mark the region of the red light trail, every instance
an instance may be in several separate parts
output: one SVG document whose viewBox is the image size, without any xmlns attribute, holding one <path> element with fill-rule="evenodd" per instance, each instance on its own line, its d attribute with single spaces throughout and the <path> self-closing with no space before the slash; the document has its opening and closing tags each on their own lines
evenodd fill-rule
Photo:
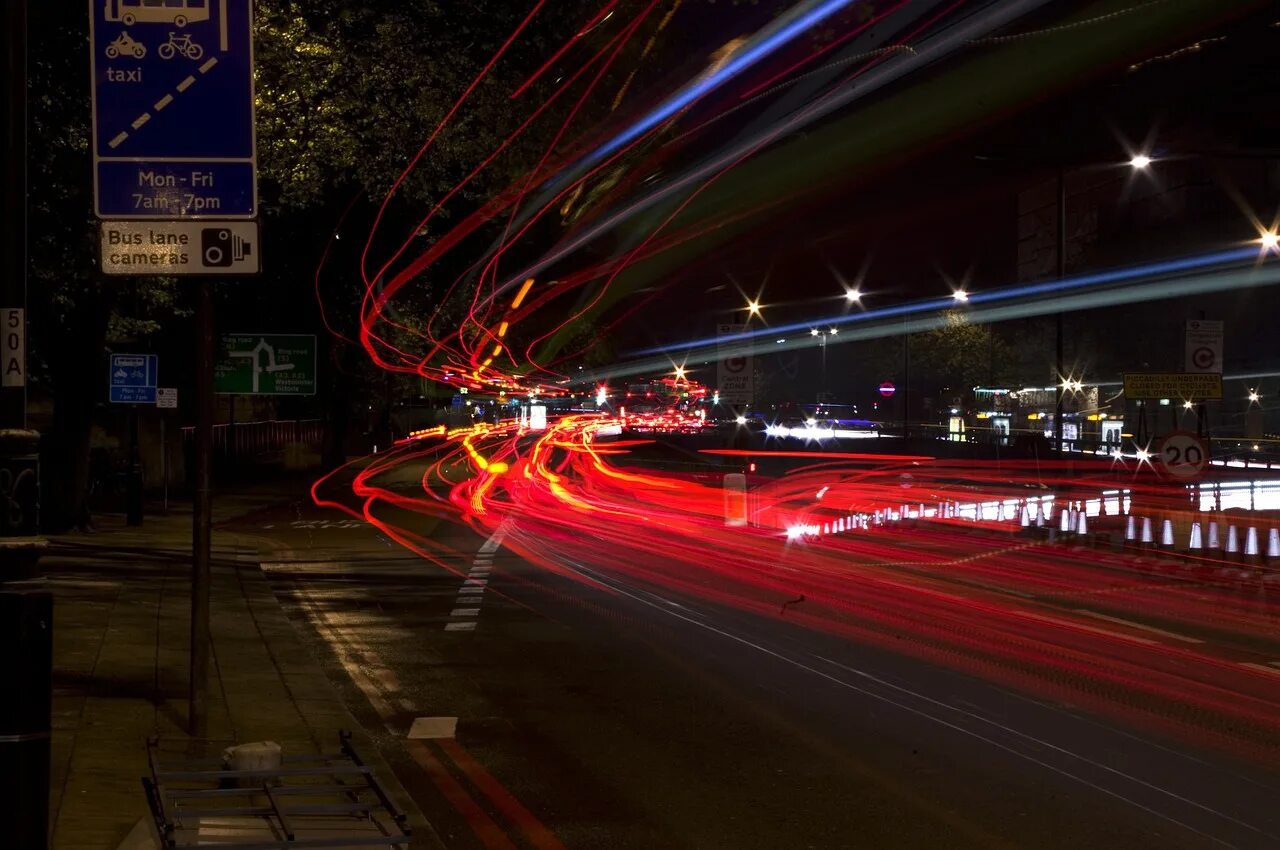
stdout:
<svg viewBox="0 0 1280 850">
<path fill-rule="evenodd" d="M 945 508 L 915 519 L 916 507 L 1041 499 L 1043 482 L 1014 463 L 995 469 L 922 457 L 832 453 L 779 477 L 758 479 L 750 494 L 754 527 L 725 527 L 723 472 L 658 472 L 626 461 L 652 444 L 646 440 L 599 442 L 598 433 L 618 423 L 594 415 L 565 417 L 538 433 L 513 425 L 477 426 L 411 440 L 348 471 L 360 510 L 324 495 L 343 475 L 316 483 L 315 499 L 373 523 L 399 544 L 454 572 L 438 542 L 388 519 L 397 511 L 468 525 L 485 536 L 504 527 L 504 545 L 547 571 L 596 584 L 579 566 L 668 596 L 736 609 L 935 663 L 1044 699 L 1069 702 L 1129 726 L 1241 758 L 1273 762 L 1280 757 L 1280 669 L 1274 657 L 1280 625 L 1275 566 L 1242 563 L 1206 553 L 1191 559 L 1143 547 L 1091 548 L 1076 539 L 1055 543 L 1022 534 L 1018 511 L 1001 521 L 949 517 Z M 1132 512 L 1175 518 L 1188 507 L 1149 475 L 1119 474 Z M 1117 487 L 1117 476 L 1102 462 L 1093 477 L 1060 478 L 1052 486 L 1061 510 Z M 379 483 L 422 467 L 417 495 Z M 759 461 L 797 460 L 797 452 L 755 452 Z M 1124 515 L 1095 515 L 1094 528 L 1116 528 Z M 785 531 L 798 523 L 818 532 L 796 538 Z M 847 519 L 880 516 L 865 529 Z M 903 487 L 903 470 L 910 470 L 910 489 Z M 806 602 L 781 609 L 802 594 Z"/>
<path fill-rule="evenodd" d="M 514 423 L 421 431 L 382 454 L 346 466 L 314 484 L 313 500 L 371 523 L 394 542 L 458 576 L 458 553 L 423 530 L 423 520 L 462 524 L 486 536 L 504 528 L 504 544 L 536 567 L 603 588 L 590 572 L 679 599 L 743 612 L 912 657 L 1039 698 L 1069 703 L 1139 730 L 1262 763 L 1280 762 L 1280 616 L 1274 564 L 1243 564 L 1209 550 L 1181 556 L 1128 542 L 1115 550 L 1086 546 L 1082 535 L 1051 544 L 1025 525 L 1031 509 L 1072 518 L 1080 501 L 1094 531 L 1115 534 L 1126 514 L 1182 524 L 1192 507 L 1144 470 L 1128 471 L 1102 461 L 1085 476 L 1061 463 L 980 465 L 905 454 L 707 450 L 709 459 L 791 466 L 784 475 L 755 477 L 747 498 L 751 525 L 725 526 L 724 466 L 697 464 L 692 471 L 658 471 L 642 457 L 647 441 L 602 442 L 606 428 L 656 434 L 699 433 L 703 418 L 674 408 L 610 419 L 597 415 L 565 416 L 538 433 Z M 693 225 L 675 220 L 702 191 L 758 150 L 828 108 L 831 88 L 729 153 L 685 176 L 690 183 L 610 257 L 584 259 L 541 288 L 531 276 L 502 281 L 500 262 L 525 251 L 550 212 L 578 203 L 591 181 L 600 180 L 598 205 L 585 215 L 624 217 L 647 207 L 627 195 L 638 187 L 633 177 L 605 178 L 632 154 L 649 166 L 673 155 L 658 135 L 694 109 L 720 114 L 738 105 L 695 99 L 653 127 L 622 114 L 584 129 L 574 122 L 656 8 L 653 1 L 625 13 L 615 1 L 605 5 L 504 98 L 531 111 L 463 180 L 439 198 L 382 261 L 370 257 L 391 202 L 442 133 L 544 6 L 538 1 L 428 136 L 383 200 L 360 255 L 360 343 L 377 367 L 475 389 L 548 395 L 567 354 L 541 356 L 545 344 L 599 303 L 633 265 L 751 211 L 732 210 Z M 468 211 L 423 250 L 413 247 L 420 234 L 520 137 L 581 85 L 521 178 Z M 390 306 L 411 285 L 424 287 L 443 257 L 487 233 L 492 239 L 459 276 L 432 286 L 437 311 L 419 325 L 397 320 Z M 746 99 L 880 20 L 875 18 L 825 47 L 741 95 Z M 574 222 L 546 256 L 581 245 L 592 228 Z M 902 47 L 960 5 L 957 1 L 892 41 Z M 890 60 L 884 51 L 843 72 L 838 86 Z M 600 28 L 606 31 L 590 56 L 574 61 L 574 48 Z M 539 82 L 561 61 L 578 65 L 550 84 Z M 460 321 L 441 309 L 457 294 L 466 308 Z M 578 306 L 553 313 L 557 302 L 573 297 Z M 706 114 L 694 116 L 695 131 L 715 121 Z M 535 87 L 551 90 L 536 104 Z M 1222 524 L 1244 521 L 1222 513 Z"/>
</svg>

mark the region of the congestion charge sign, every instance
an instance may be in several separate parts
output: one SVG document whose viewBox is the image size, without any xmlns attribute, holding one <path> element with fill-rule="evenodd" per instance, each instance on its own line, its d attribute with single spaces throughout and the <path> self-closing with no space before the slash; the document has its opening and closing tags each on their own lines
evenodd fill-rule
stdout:
<svg viewBox="0 0 1280 850">
<path fill-rule="evenodd" d="M 254 218 L 257 204 L 251 32 L 251 0 L 90 0 L 95 211 L 99 218 L 193 219 L 198 218 Z"/>
</svg>

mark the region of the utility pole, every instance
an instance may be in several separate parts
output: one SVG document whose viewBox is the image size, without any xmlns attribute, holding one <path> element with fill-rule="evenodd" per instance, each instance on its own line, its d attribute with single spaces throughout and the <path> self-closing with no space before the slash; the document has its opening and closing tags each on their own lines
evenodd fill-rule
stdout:
<svg viewBox="0 0 1280 850">
<path fill-rule="evenodd" d="M 209 617 L 210 612 L 212 495 L 211 491 L 212 437 L 214 410 L 213 378 L 214 328 L 213 281 L 202 279 L 198 283 L 196 360 L 195 486 L 193 509 L 193 568 L 192 572 L 189 701 L 189 732 L 193 737 L 202 738 L 207 736 L 207 701 L 210 649 Z"/>
<path fill-rule="evenodd" d="M 0 514 L 0 651 L 9 662 L 5 695 L 0 701 L 0 847 L 46 848 L 48 839 L 53 605 L 51 592 L 37 576 L 37 563 L 45 542 L 38 537 L 39 435 L 27 428 L 26 410 L 27 182 L 27 70 L 28 0 L 9 0 L 5 5 L 4 115 L 6 128 L 3 153 L 5 178 L 0 225 L 3 255 L 0 273 L 0 490 L 6 503 Z"/>
<path fill-rule="evenodd" d="M 1059 310 L 1055 313 L 1056 358 L 1054 433 L 1054 448 L 1060 458 L 1063 454 L 1063 430 L 1065 379 L 1064 348 L 1064 326 L 1063 311 Z M 1057 176 L 1056 264 L 1058 281 L 1065 279 L 1066 273 L 1066 198 L 1065 169 L 1060 167 Z"/>
<path fill-rule="evenodd" d="M 904 312 L 903 321 L 903 394 L 902 427 L 904 443 L 910 437 L 909 426 L 910 404 L 910 341 L 909 318 Z"/>
</svg>

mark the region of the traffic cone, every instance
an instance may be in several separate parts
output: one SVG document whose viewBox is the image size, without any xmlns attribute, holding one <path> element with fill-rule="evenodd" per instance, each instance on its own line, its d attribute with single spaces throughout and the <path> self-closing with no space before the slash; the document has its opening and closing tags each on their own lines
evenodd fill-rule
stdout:
<svg viewBox="0 0 1280 850">
<path fill-rule="evenodd" d="M 1280 559 L 1280 529 L 1274 528 L 1269 528 L 1268 537 L 1267 553 L 1266 555 L 1268 560 Z"/>
<path fill-rule="evenodd" d="M 1142 518 L 1142 528 L 1141 545 L 1149 547 L 1154 545 L 1152 522 L 1149 516 Z"/>
<path fill-rule="evenodd" d="M 1244 557 L 1247 562 L 1256 563 L 1260 558 L 1259 544 L 1257 528 L 1251 525 L 1247 530 L 1244 551 Z"/>
<path fill-rule="evenodd" d="M 1162 524 L 1162 531 L 1161 535 L 1160 548 L 1165 549 L 1174 549 L 1174 534 L 1171 520 L 1165 519 Z"/>
<path fill-rule="evenodd" d="M 1201 526 L 1199 522 L 1193 522 L 1191 526 L 1188 546 L 1188 550 L 1193 553 L 1198 553 L 1203 547 Z"/>
<path fill-rule="evenodd" d="M 1130 514 L 1126 520 L 1124 539 L 1126 543 L 1135 542 L 1137 538 L 1136 518 Z"/>
<path fill-rule="evenodd" d="M 1219 536 L 1219 526 L 1217 521 L 1211 521 L 1208 523 L 1207 544 L 1207 548 L 1213 550 L 1221 549 L 1221 544 Z"/>
<path fill-rule="evenodd" d="M 1233 525 L 1228 525 L 1225 555 L 1227 559 L 1234 560 L 1238 559 L 1240 552 L 1239 537 L 1237 527 Z"/>
</svg>

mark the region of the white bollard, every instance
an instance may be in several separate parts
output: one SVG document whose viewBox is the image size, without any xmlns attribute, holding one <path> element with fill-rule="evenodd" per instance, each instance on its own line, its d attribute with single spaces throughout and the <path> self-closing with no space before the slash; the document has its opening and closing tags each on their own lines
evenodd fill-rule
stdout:
<svg viewBox="0 0 1280 850">
<path fill-rule="evenodd" d="M 723 508 L 725 525 L 731 527 L 742 527 L 748 525 L 748 501 L 745 475 L 741 473 L 726 473 L 723 478 Z"/>
<path fill-rule="evenodd" d="M 1201 526 L 1199 522 L 1192 522 L 1189 537 L 1188 549 L 1192 552 L 1199 552 L 1203 547 Z"/>
<path fill-rule="evenodd" d="M 1141 545 L 1146 546 L 1154 546 L 1152 522 L 1150 517 L 1142 517 L 1142 528 Z"/>
<path fill-rule="evenodd" d="M 1221 549 L 1221 545 L 1219 535 L 1219 526 L 1217 521 L 1211 521 L 1208 523 L 1207 536 L 1207 548 L 1215 550 Z"/>
<path fill-rule="evenodd" d="M 1232 525 L 1228 525 L 1226 546 L 1225 553 L 1228 558 L 1235 559 L 1239 557 L 1240 550 L 1238 530 L 1236 526 Z"/>
<path fill-rule="evenodd" d="M 1175 544 L 1173 528 L 1171 520 L 1165 519 L 1162 524 L 1162 529 L 1160 547 L 1164 549 L 1173 549 Z"/>
<path fill-rule="evenodd" d="M 1031 525 L 1028 506 L 1024 502 L 1019 513 L 1019 525 L 1021 529 L 1028 529 Z"/>
<path fill-rule="evenodd" d="M 1127 542 L 1132 542 L 1137 540 L 1136 518 L 1130 514 L 1126 520 L 1124 539 Z"/>
<path fill-rule="evenodd" d="M 1065 535 L 1071 533 L 1071 512 L 1067 510 L 1062 510 L 1059 515 L 1059 531 Z"/>
<path fill-rule="evenodd" d="M 1086 511 L 1082 510 L 1078 512 L 1078 521 L 1076 529 L 1076 534 L 1083 536 L 1088 534 L 1087 519 Z"/>
<path fill-rule="evenodd" d="M 1274 528 L 1269 529 L 1268 535 L 1267 556 L 1268 560 L 1280 559 L 1280 529 Z"/>
</svg>

